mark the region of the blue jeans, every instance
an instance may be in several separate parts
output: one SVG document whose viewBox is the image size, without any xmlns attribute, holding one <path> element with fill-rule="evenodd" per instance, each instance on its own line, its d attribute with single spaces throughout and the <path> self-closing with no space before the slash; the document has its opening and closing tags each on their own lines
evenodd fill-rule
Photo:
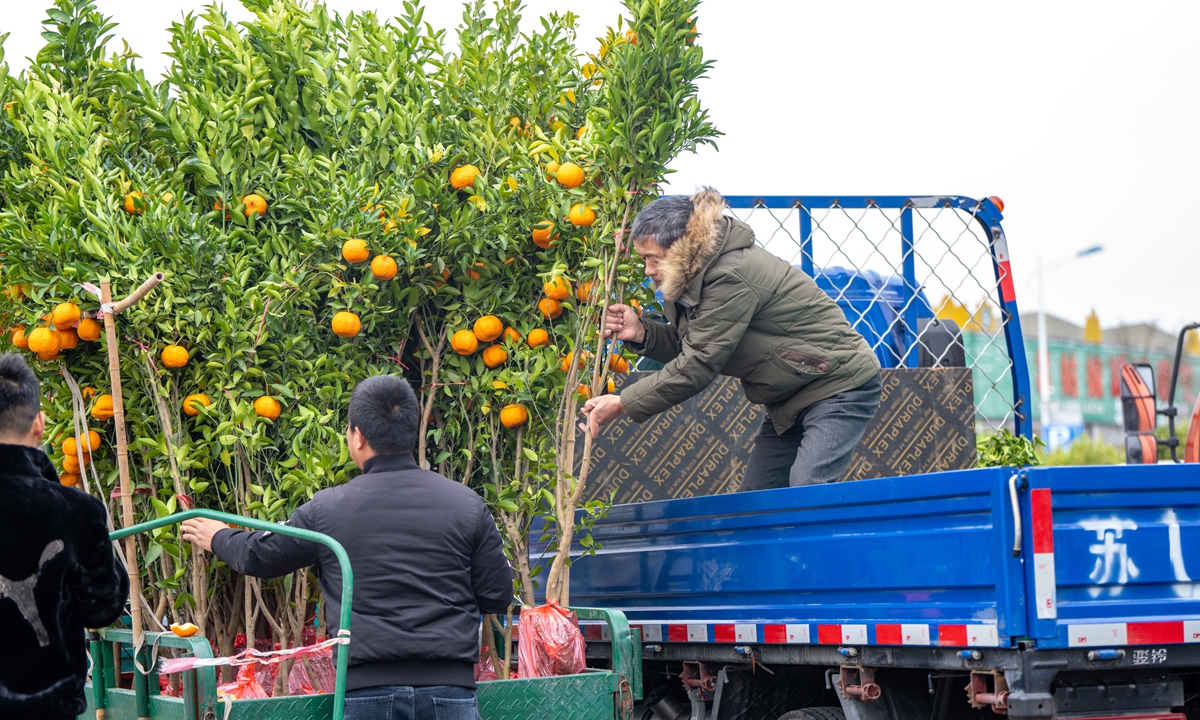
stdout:
<svg viewBox="0 0 1200 720">
<path fill-rule="evenodd" d="M 377 686 L 350 691 L 346 693 L 344 720 L 479 720 L 475 691 L 470 689 L 456 686 Z"/>
</svg>

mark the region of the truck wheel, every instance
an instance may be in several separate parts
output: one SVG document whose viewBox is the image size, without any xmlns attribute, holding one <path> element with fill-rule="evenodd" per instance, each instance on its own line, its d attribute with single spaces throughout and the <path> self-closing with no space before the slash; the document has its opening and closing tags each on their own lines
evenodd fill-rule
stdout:
<svg viewBox="0 0 1200 720">
<path fill-rule="evenodd" d="M 778 720 L 846 720 L 845 715 L 842 709 L 837 707 L 812 707 L 791 711 L 779 717 Z"/>
</svg>

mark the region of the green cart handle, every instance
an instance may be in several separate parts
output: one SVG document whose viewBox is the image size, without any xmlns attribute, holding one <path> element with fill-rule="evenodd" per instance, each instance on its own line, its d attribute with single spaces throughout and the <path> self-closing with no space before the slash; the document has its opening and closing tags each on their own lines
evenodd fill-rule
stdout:
<svg viewBox="0 0 1200 720">
<path fill-rule="evenodd" d="M 168 515 L 110 533 L 110 538 L 114 540 L 181 522 L 193 518 L 206 518 L 237 525 L 276 533 L 325 545 L 336 555 L 342 572 L 342 585 L 339 629 L 344 636 L 349 637 L 353 588 L 353 574 L 348 556 L 341 544 L 331 537 L 321 533 L 272 522 L 212 510 L 194 509 L 183 512 Z M 349 655 L 348 648 L 344 648 L 337 653 L 337 659 L 333 714 L 332 720 L 343 720 L 346 679 Z"/>
</svg>

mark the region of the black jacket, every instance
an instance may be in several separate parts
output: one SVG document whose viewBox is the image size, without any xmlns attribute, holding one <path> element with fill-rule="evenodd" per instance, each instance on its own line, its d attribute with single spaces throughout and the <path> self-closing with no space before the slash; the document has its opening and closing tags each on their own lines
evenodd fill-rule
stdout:
<svg viewBox="0 0 1200 720">
<path fill-rule="evenodd" d="M 478 659 L 481 613 L 503 613 L 513 600 L 513 575 L 492 516 L 483 502 L 471 489 L 418 467 L 412 455 L 386 455 L 367 460 L 361 475 L 346 484 L 320 491 L 293 514 L 286 524 L 327 534 L 341 543 L 349 556 L 354 578 L 348 689 L 389 685 L 408 686 L 451 685 L 474 688 L 473 665 Z M 313 564 L 319 565 L 326 620 L 333 635 L 338 631 L 342 573 L 334 554 L 324 546 L 268 532 L 221 530 L 213 537 L 213 551 L 236 572 L 259 577 L 276 577 Z"/>
<path fill-rule="evenodd" d="M 75 488 L 62 486 L 49 459 L 41 449 L 0 443 L 0 718 L 75 716 L 87 709 L 84 689 L 87 667 L 85 628 L 107 627 L 121 615 L 128 593 L 128 577 L 114 557 L 107 530 L 106 511 L 101 501 Z"/>
</svg>

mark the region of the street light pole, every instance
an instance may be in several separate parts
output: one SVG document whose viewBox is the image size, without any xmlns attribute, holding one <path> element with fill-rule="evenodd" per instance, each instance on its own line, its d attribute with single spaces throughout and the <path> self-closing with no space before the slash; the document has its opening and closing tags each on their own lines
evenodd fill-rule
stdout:
<svg viewBox="0 0 1200 720">
<path fill-rule="evenodd" d="M 1046 430 L 1050 423 L 1049 417 L 1050 385 L 1049 358 L 1045 311 L 1045 297 L 1044 292 L 1045 278 L 1042 257 L 1039 253 L 1037 271 L 1038 280 L 1037 349 L 1040 433 L 1045 438 Z"/>
<path fill-rule="evenodd" d="M 1036 273 L 1038 278 L 1037 349 L 1040 433 L 1045 438 L 1047 428 L 1050 423 L 1050 414 L 1049 409 L 1051 392 L 1050 379 L 1049 356 L 1047 337 L 1045 303 L 1045 272 L 1055 270 L 1082 258 L 1102 252 L 1105 248 L 1101 245 L 1094 245 L 1078 251 L 1070 257 L 1056 263 L 1048 268 L 1044 267 L 1042 257 L 1039 253 Z"/>
</svg>

